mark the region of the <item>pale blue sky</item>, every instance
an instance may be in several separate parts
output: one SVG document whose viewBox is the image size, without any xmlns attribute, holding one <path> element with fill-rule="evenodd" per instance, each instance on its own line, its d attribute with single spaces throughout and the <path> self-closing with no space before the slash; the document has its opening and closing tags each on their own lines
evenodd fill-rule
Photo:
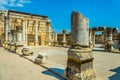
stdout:
<svg viewBox="0 0 120 80">
<path fill-rule="evenodd" d="M 52 28 L 56 31 L 60 31 L 64 29 L 69 31 L 71 26 L 70 17 L 71 19 L 71 12 L 75 10 L 76 11 L 81 12 L 85 17 L 89 18 L 90 27 L 101 26 L 107 26 L 120 27 L 120 0 L 4 0 L 0 0 L 0 9 L 10 9 L 19 11 L 32 13 L 37 14 L 48 16 L 50 19 L 52 24 Z"/>
</svg>

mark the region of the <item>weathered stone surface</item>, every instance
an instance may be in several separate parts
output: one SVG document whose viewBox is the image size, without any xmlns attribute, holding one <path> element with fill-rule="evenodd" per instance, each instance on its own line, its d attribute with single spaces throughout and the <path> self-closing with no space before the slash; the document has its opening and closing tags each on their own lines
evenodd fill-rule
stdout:
<svg viewBox="0 0 120 80">
<path fill-rule="evenodd" d="M 23 45 L 18 43 L 15 45 L 16 50 L 15 48 L 15 52 L 18 54 L 21 54 L 22 56 L 22 53 Z"/>
<path fill-rule="evenodd" d="M 107 36 L 106 40 L 107 38 L 105 46 L 105 51 L 109 51 L 107 52 L 111 51 L 110 52 L 113 50 L 113 46 L 114 44 L 112 40 L 112 28 L 107 28 Z"/>
<path fill-rule="evenodd" d="M 93 70 L 93 58 L 90 47 L 89 46 L 89 36 L 88 23 L 88 19 L 87 19 L 82 16 L 83 15 L 77 12 L 73 12 L 72 15 L 72 45 L 70 49 L 68 50 L 68 54 L 67 67 L 65 73 L 66 77 L 70 80 L 96 80 L 96 78 L 95 74 Z"/>
<path fill-rule="evenodd" d="M 14 51 L 16 50 L 15 43 L 10 43 L 10 49 L 8 49 L 12 52 L 16 52 Z"/>
<path fill-rule="evenodd" d="M 47 55 L 48 54 L 43 53 L 39 53 L 37 57 L 35 59 L 35 63 L 40 64 L 45 64 L 46 63 L 48 58 Z"/>
<path fill-rule="evenodd" d="M 10 43 L 8 43 L 7 50 L 11 49 L 10 48 Z"/>
<path fill-rule="evenodd" d="M 54 46 L 57 46 L 58 44 L 58 34 L 56 33 L 54 33 Z"/>
<path fill-rule="evenodd" d="M 34 52 L 32 51 L 28 48 L 24 48 L 23 47 L 22 52 L 24 56 L 28 56 L 33 55 Z"/>
<path fill-rule="evenodd" d="M 92 29 L 89 29 L 89 45 L 91 49 L 93 48 L 92 37 Z"/>
<path fill-rule="evenodd" d="M 72 28 L 71 26 L 72 30 L 73 31 L 71 32 L 75 34 L 72 34 L 72 42 L 73 45 L 80 45 L 85 46 L 89 46 L 89 35 L 88 30 L 89 32 L 88 23 L 88 19 L 83 17 L 82 14 L 75 12 L 73 12 L 71 17 L 72 17 L 71 21 L 73 22 L 71 22 Z M 84 33 L 86 35 L 83 35 Z M 81 33 L 82 35 L 80 35 Z"/>
<path fill-rule="evenodd" d="M 3 23 L 1 24 L 0 25 L 1 26 L 0 30 L 1 28 L 0 34 L 1 36 L 0 37 L 1 39 L 0 44 L 3 44 L 3 46 L 6 46 L 4 45 L 5 43 L 9 42 L 20 41 L 22 38 L 22 42 L 24 42 L 24 45 L 30 45 L 34 46 L 39 45 L 49 45 L 48 41 L 48 37 L 51 44 L 52 46 L 53 44 L 51 42 L 53 40 L 52 35 L 53 31 L 51 26 L 49 18 L 46 16 L 36 15 L 29 13 L 28 15 L 28 13 L 16 11 L 8 10 L 9 11 L 0 12 L 2 14 L 7 14 L 5 15 L 0 15 L 1 18 L 3 18 L 3 20 L 0 20 L 0 23 Z M 21 33 L 19 33 L 18 29 L 21 29 Z M 18 35 L 23 35 L 20 37 L 18 37 Z M 11 39 L 12 37 L 12 41 Z M 17 28 L 18 27 L 20 28 Z"/>
<path fill-rule="evenodd" d="M 62 43 L 63 47 L 66 47 L 67 45 L 66 36 L 66 32 L 67 31 L 63 30 L 63 38 Z"/>
</svg>

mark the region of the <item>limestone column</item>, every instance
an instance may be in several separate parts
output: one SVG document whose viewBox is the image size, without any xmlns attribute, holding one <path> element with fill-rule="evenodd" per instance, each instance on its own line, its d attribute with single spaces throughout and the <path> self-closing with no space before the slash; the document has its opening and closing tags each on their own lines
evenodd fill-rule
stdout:
<svg viewBox="0 0 120 80">
<path fill-rule="evenodd" d="M 49 25 L 48 30 L 48 45 L 51 45 L 51 27 Z"/>
<path fill-rule="evenodd" d="M 22 28 L 22 39 L 23 45 L 27 45 L 27 32 L 28 20 L 24 20 L 26 19 L 22 20 L 22 26 L 21 24 Z"/>
<path fill-rule="evenodd" d="M 120 50 L 120 31 L 119 33 L 119 52 Z"/>
<path fill-rule="evenodd" d="M 39 21 L 37 19 L 35 22 L 35 46 L 37 46 L 39 41 L 38 40 L 38 29 Z"/>
<path fill-rule="evenodd" d="M 114 44 L 112 40 L 112 28 L 107 28 L 107 37 L 106 44 L 105 51 L 111 52 L 113 49 L 113 44 Z"/>
<path fill-rule="evenodd" d="M 25 31 L 25 37 L 24 35 L 25 40 L 25 44 L 27 45 L 27 41 L 28 43 L 27 39 L 28 41 L 27 30 L 29 22 L 28 20 L 25 20 L 25 27 L 24 25 L 25 29 L 24 27 Z"/>
<path fill-rule="evenodd" d="M 11 22 L 9 18 L 8 20 L 8 44 L 10 44 L 11 40 Z"/>
<path fill-rule="evenodd" d="M 96 78 L 95 74 L 93 70 L 93 57 L 91 51 L 91 49 L 89 47 L 89 30 L 87 24 L 87 20 L 86 18 L 82 16 L 83 15 L 77 12 L 72 12 L 71 21 L 72 19 L 71 23 L 72 29 L 72 45 L 70 49 L 68 50 L 68 54 L 67 67 L 65 73 L 66 71 L 66 77 L 70 80 L 96 80 Z"/>
<path fill-rule="evenodd" d="M 17 34 L 17 40 L 18 42 L 22 42 L 22 32 L 20 30 Z"/>
<path fill-rule="evenodd" d="M 54 43 L 56 47 L 58 44 L 58 37 L 57 33 L 54 33 Z"/>
<path fill-rule="evenodd" d="M 25 29 L 26 23 L 25 25 L 25 20 L 22 20 L 23 25 L 22 26 L 22 38 L 24 45 L 25 43 Z"/>
<path fill-rule="evenodd" d="M 14 31 L 13 36 L 13 42 L 16 42 L 17 41 L 16 34 Z"/>
<path fill-rule="evenodd" d="M 5 24 L 4 22 L 5 30 L 4 28 L 5 32 L 5 44 L 4 46 L 6 49 L 8 41 L 8 37 L 9 25 L 8 15 L 6 15 L 4 16 L 5 20 Z"/>
<path fill-rule="evenodd" d="M 23 46 L 22 37 L 22 27 L 21 26 L 17 26 L 17 41 L 15 47 L 15 51 L 13 52 L 16 52 L 18 54 L 22 54 L 22 50 L 24 45 Z"/>
<path fill-rule="evenodd" d="M 66 32 L 67 31 L 63 30 L 63 35 L 62 40 L 63 38 L 62 43 L 63 47 L 66 47 L 67 45 L 66 36 Z"/>
<path fill-rule="evenodd" d="M 89 43 L 91 50 L 93 48 L 92 39 L 92 29 L 89 29 Z"/>
<path fill-rule="evenodd" d="M 92 42 L 94 48 L 95 46 L 95 32 L 92 32 Z"/>
</svg>

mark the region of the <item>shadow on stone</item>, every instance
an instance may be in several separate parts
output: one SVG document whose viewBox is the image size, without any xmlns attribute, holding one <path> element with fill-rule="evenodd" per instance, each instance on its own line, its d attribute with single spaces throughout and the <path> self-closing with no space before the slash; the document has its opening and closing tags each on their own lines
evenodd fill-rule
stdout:
<svg viewBox="0 0 120 80">
<path fill-rule="evenodd" d="M 109 70 L 116 73 L 108 78 L 110 79 L 108 80 L 120 80 L 120 67 L 117 67 L 117 68 Z"/>
<path fill-rule="evenodd" d="M 103 50 L 94 49 L 91 51 L 96 51 L 99 52 L 97 51 L 102 52 L 106 52 Z"/>
<path fill-rule="evenodd" d="M 44 71 L 41 73 L 48 75 L 56 77 L 58 80 L 66 80 L 61 77 L 53 73 L 48 70 L 45 71 Z M 53 68 L 49 68 L 52 70 L 62 75 L 64 75 L 64 70 L 63 69 Z"/>
</svg>

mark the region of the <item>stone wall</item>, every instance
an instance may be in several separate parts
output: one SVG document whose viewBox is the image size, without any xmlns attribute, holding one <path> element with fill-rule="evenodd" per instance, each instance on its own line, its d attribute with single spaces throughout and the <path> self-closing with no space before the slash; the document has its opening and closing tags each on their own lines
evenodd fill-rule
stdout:
<svg viewBox="0 0 120 80">
<path fill-rule="evenodd" d="M 52 30 L 50 21 L 48 17 L 46 16 L 39 15 L 27 13 L 15 11 L 10 10 L 8 11 L 7 12 L 8 16 L 7 14 L 6 18 L 7 17 L 5 21 L 7 22 L 5 24 L 4 21 L 1 20 L 0 23 L 0 28 L 2 28 L 2 30 L 4 31 L 5 28 L 5 32 L 3 32 L 1 33 L 0 31 L 0 38 L 1 36 L 2 35 L 5 35 L 5 39 L 3 36 L 3 40 L 4 39 L 8 42 L 12 42 L 17 40 L 14 38 L 17 38 L 17 27 L 21 28 L 22 32 L 22 40 L 23 44 L 31 46 L 40 45 L 50 45 L 50 44 L 52 41 L 52 37 L 51 37 L 53 32 Z M 5 16 L 6 15 L 2 15 L 0 16 L 4 18 L 2 19 L 5 19 Z M 10 35 L 11 37 L 13 39 L 10 39 Z M 4 12 L 1 13 L 5 14 L 6 12 L 2 13 Z"/>
</svg>

